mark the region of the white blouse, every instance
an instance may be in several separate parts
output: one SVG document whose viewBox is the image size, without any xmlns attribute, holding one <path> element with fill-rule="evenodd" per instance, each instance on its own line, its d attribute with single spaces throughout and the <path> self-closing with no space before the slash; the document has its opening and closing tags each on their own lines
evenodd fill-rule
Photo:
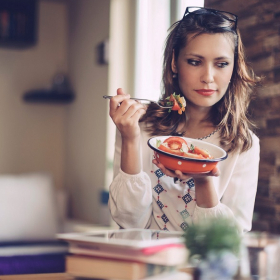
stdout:
<svg viewBox="0 0 280 280">
<path fill-rule="evenodd" d="M 252 133 L 253 139 L 253 145 L 250 150 L 242 153 L 230 153 L 227 159 L 218 163 L 220 171 L 220 177 L 213 177 L 216 191 L 220 202 L 215 207 L 209 208 L 202 208 L 196 205 L 194 180 L 192 179 L 174 182 L 173 178 L 165 176 L 152 162 L 154 152 L 148 147 L 147 142 L 150 137 L 142 128 L 141 133 L 141 145 L 140 149 L 142 165 L 142 169 L 139 174 L 131 175 L 124 173 L 120 168 L 121 146 L 121 135 L 117 130 L 114 163 L 114 179 L 110 186 L 109 206 L 112 218 L 122 228 L 147 228 L 174 231 L 182 231 L 190 224 L 206 218 L 217 217 L 234 217 L 244 232 L 251 230 L 252 219 L 257 187 L 260 149 L 259 140 L 256 135 Z M 202 141 L 205 141 L 220 146 L 219 132 Z"/>
</svg>

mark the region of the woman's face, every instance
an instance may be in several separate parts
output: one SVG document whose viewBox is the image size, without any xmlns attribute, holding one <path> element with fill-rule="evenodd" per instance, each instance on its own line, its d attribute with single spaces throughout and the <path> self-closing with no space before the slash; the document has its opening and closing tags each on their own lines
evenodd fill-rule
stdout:
<svg viewBox="0 0 280 280">
<path fill-rule="evenodd" d="M 228 87 L 232 75 L 234 64 L 234 49 L 233 42 L 230 36 L 229 36 L 218 33 L 216 34 L 203 34 L 189 40 L 186 46 L 180 50 L 177 61 L 175 61 L 173 55 L 172 66 L 172 71 L 178 74 L 179 87 L 190 105 L 201 107 L 211 107 L 223 97 Z"/>
</svg>

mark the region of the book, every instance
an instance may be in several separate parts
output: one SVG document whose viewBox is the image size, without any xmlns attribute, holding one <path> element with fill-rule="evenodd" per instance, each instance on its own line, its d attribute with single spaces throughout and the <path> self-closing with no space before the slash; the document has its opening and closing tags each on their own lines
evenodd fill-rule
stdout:
<svg viewBox="0 0 280 280">
<path fill-rule="evenodd" d="M 0 257 L 17 256 L 23 255 L 54 254 L 66 254 L 68 251 L 68 243 L 64 242 L 54 241 L 47 241 L 43 242 L 18 242 L 0 243 Z"/>
<path fill-rule="evenodd" d="M 63 252 L 62 254 L 56 253 L 57 254 L 28 255 L 10 256 L 0 257 L 0 280 L 2 275 L 10 275 L 27 274 L 50 273 L 60 273 L 65 272 L 65 255 Z"/>
<path fill-rule="evenodd" d="M 57 237 L 69 243 L 69 253 L 91 256 L 95 256 L 127 260 L 131 260 L 162 265 L 168 265 L 172 266 L 181 264 L 186 262 L 188 252 L 181 237 L 182 233 L 174 232 L 166 232 L 157 230 L 139 229 L 124 229 L 120 230 L 111 230 L 94 232 L 66 234 L 59 234 Z"/>
<path fill-rule="evenodd" d="M 65 271 L 65 256 L 68 252 L 68 243 L 64 242 L 52 241 L 37 241 L 33 242 L 31 241 L 27 242 L 0 242 L 0 280 L 2 275 L 36 274 L 41 273 L 61 273 Z"/>
<path fill-rule="evenodd" d="M 79 277 L 91 278 L 112 279 L 132 280 L 136 280 L 173 271 L 175 271 L 175 266 L 166 266 L 133 261 L 126 261 L 117 259 L 113 259 L 96 257 L 92 257 L 77 255 L 67 255 L 66 258 L 66 272 L 72 276 Z"/>
<path fill-rule="evenodd" d="M 108 250 L 108 251 L 104 250 L 100 250 L 96 249 L 96 247 L 88 245 L 74 244 L 69 244 L 69 253 L 83 255 L 88 256 L 103 257 L 119 259 L 126 260 L 130 260 L 149 263 L 156 264 L 160 265 L 173 266 L 179 265 L 185 263 L 187 259 L 187 251 L 185 247 L 181 246 L 175 246 L 163 249 L 151 254 L 146 254 L 142 252 L 144 251 L 139 251 L 135 250 L 134 252 L 120 251 L 116 251 L 116 252 Z"/>
</svg>

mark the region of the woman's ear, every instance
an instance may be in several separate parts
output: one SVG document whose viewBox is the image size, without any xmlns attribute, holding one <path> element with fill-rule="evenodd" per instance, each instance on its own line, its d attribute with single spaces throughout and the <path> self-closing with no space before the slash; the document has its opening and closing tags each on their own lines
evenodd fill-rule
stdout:
<svg viewBox="0 0 280 280">
<path fill-rule="evenodd" d="M 173 49 L 172 55 L 171 68 L 173 72 L 174 73 L 178 73 L 176 64 L 175 60 L 175 56 L 174 51 Z"/>
</svg>

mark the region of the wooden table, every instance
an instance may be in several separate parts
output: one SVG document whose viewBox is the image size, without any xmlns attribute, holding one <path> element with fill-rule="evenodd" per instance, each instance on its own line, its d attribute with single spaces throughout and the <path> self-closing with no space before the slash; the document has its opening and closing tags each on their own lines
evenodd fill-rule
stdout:
<svg viewBox="0 0 280 280">
<path fill-rule="evenodd" d="M 41 280 L 75 280 L 75 278 L 71 276 L 66 273 L 49 273 L 45 274 L 29 274 L 13 275 L 9 275 L 1 276 L 0 274 L 0 280 Z"/>
</svg>

